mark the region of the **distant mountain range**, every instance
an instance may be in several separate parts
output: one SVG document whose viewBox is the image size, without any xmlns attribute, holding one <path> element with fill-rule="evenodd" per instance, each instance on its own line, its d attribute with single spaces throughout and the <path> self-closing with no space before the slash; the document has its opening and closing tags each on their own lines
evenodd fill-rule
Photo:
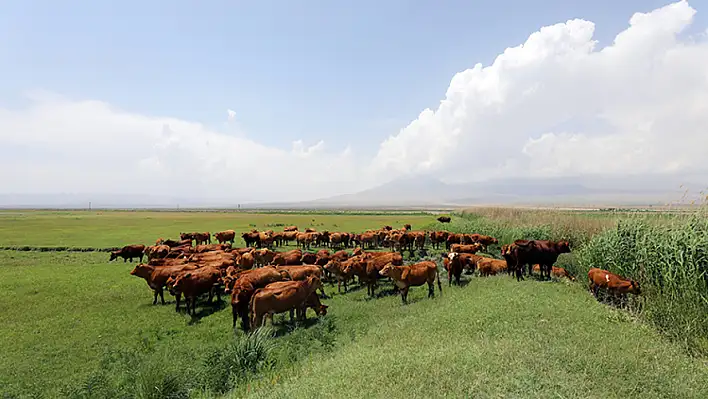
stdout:
<svg viewBox="0 0 708 399">
<path fill-rule="evenodd" d="M 260 209 L 274 208 L 291 209 L 388 207 L 392 208 L 441 207 L 453 207 L 471 205 L 586 206 L 633 206 L 660 205 L 681 200 L 688 189 L 688 201 L 699 198 L 700 192 L 708 187 L 708 179 L 696 177 L 658 175 L 622 178 L 606 177 L 551 178 L 539 179 L 501 179 L 477 183 L 449 184 L 431 176 L 412 176 L 396 179 L 385 184 L 355 193 L 302 202 L 241 203 L 241 208 Z M 226 199 L 209 201 L 205 200 L 151 195 L 69 194 L 0 194 L 0 208 L 24 208 L 87 209 L 90 201 L 93 209 L 124 208 L 132 209 L 179 208 L 236 208 L 239 202 Z"/>
</svg>

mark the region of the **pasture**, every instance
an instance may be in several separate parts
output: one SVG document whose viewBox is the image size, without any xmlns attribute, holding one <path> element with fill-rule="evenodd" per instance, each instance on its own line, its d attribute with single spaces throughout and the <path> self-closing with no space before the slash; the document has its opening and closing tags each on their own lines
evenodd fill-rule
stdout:
<svg viewBox="0 0 708 399">
<path fill-rule="evenodd" d="M 272 337 L 261 334 L 248 337 L 239 329 L 231 330 L 231 314 L 227 299 L 215 306 L 199 306 L 196 318 L 174 310 L 174 298 L 166 294 L 169 304 L 152 306 L 152 295 L 144 280 L 128 275 L 134 264 L 108 261 L 108 253 L 40 252 L 0 251 L 0 348 L 0 392 L 9 397 L 210 397 L 222 395 L 237 397 L 436 397 L 441 396 L 586 397 L 708 397 L 708 366 L 703 355 L 685 349 L 702 339 L 701 326 L 687 331 L 698 340 L 679 341 L 654 318 L 642 316 L 647 308 L 658 313 L 641 298 L 631 302 L 630 311 L 617 310 L 597 302 L 585 289 L 586 279 L 580 272 L 597 251 L 613 251 L 609 235 L 620 216 L 609 214 L 559 216 L 552 211 L 521 218 L 483 211 L 456 218 L 451 225 L 440 226 L 430 214 L 268 214 L 185 212 L 79 212 L 17 211 L 0 216 L 0 246 L 42 246 L 115 247 L 130 243 L 152 244 L 158 237 L 177 238 L 180 231 L 202 231 L 266 229 L 281 230 L 283 225 L 358 232 L 388 224 L 397 227 L 410 222 L 414 229 L 448 229 L 497 235 L 503 244 L 513 237 L 543 238 L 572 233 L 577 247 L 591 248 L 561 258 L 558 263 L 577 273 L 579 283 L 529 280 L 519 283 L 505 275 L 486 278 L 464 275 L 465 285 L 448 287 L 443 271 L 443 294 L 428 300 L 425 287 L 412 287 L 406 307 L 384 282 L 377 299 L 367 299 L 365 288 L 338 295 L 335 286 L 326 285 L 328 314 L 317 320 L 310 311 L 307 324 L 296 327 L 277 315 Z M 649 298 L 664 298 L 649 289 Z M 696 300 L 688 296 L 676 300 Z"/>
</svg>

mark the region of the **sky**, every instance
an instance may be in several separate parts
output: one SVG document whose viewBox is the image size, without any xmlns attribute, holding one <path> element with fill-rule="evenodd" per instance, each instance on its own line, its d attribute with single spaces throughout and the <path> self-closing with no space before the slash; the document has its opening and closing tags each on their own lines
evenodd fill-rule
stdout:
<svg viewBox="0 0 708 399">
<path fill-rule="evenodd" d="M 402 176 L 425 174 L 451 183 L 524 176 L 545 177 L 607 174 L 614 176 L 666 173 L 708 175 L 708 0 L 678 2 L 643 0 L 572 2 L 558 0 L 474 2 L 466 1 L 225 1 L 29 1 L 0 3 L 0 167 L 0 194 L 81 193 L 140 194 L 157 193 L 196 198 L 241 201 L 297 201 L 359 191 Z"/>
</svg>

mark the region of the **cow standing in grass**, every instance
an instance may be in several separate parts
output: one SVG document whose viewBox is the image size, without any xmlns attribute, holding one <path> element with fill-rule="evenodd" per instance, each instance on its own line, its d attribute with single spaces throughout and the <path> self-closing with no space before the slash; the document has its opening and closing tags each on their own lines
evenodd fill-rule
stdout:
<svg viewBox="0 0 708 399">
<path fill-rule="evenodd" d="M 390 277 L 394 283 L 401 291 L 401 297 L 404 304 L 407 304 L 407 297 L 410 286 L 420 286 L 426 283 L 428 284 L 428 297 L 434 297 L 434 283 L 436 279 L 440 294 L 442 294 L 442 288 L 436 263 L 431 261 L 424 261 L 418 263 L 406 266 L 395 266 L 390 263 L 384 266 L 379 272 L 380 275 Z"/>
<path fill-rule="evenodd" d="M 145 249 L 145 245 L 139 244 L 137 245 L 129 245 L 125 246 L 119 250 L 111 252 L 109 261 L 113 261 L 119 257 L 123 258 L 125 263 L 129 258 L 131 263 L 134 258 L 138 258 L 142 263 Z"/>
</svg>

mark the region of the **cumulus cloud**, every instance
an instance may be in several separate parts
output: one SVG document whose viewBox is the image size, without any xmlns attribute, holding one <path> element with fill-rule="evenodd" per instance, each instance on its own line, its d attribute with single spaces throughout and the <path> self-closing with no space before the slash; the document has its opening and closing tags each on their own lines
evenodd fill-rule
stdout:
<svg viewBox="0 0 708 399">
<path fill-rule="evenodd" d="M 203 125 L 174 118 L 145 116 L 125 112 L 100 101 L 74 101 L 54 96 L 31 95 L 32 105 L 22 110 L 0 109 L 0 142 L 10 155 L 0 158 L 0 167 L 3 171 L 3 191 L 18 193 L 98 193 L 165 194 L 183 196 L 187 198 L 296 201 L 326 195 L 334 190 L 360 189 L 355 171 L 356 162 L 348 150 L 325 152 L 323 141 L 309 147 L 300 141 L 294 142 L 290 151 L 266 146 L 242 137 L 235 137 L 210 130 Z"/>
<path fill-rule="evenodd" d="M 454 76 L 445 96 L 436 110 L 426 109 L 406 127 L 383 142 L 371 167 L 389 174 L 430 173 L 447 177 L 451 180 L 478 180 L 506 176 L 569 176 L 593 174 L 617 175 L 708 170 L 708 159 L 705 155 L 708 144 L 708 51 L 705 38 L 683 42 L 678 36 L 692 21 L 696 11 L 685 1 L 680 1 L 647 13 L 636 13 L 631 17 L 628 28 L 617 35 L 613 43 L 599 50 L 593 36 L 595 25 L 589 21 L 577 19 L 545 27 L 530 35 L 524 44 L 504 50 L 490 66 L 477 65 Z"/>
<path fill-rule="evenodd" d="M 235 119 L 236 113 L 236 112 L 230 109 L 227 109 L 227 117 L 228 121 L 233 121 Z"/>
<path fill-rule="evenodd" d="M 295 201 L 360 190 L 410 172 L 430 174 L 454 182 L 525 176 L 543 177 L 609 174 L 617 176 L 666 172 L 708 172 L 708 67 L 708 46 L 705 35 L 684 40 L 680 34 L 691 24 L 696 11 L 684 0 L 649 12 L 632 15 L 627 29 L 619 33 L 612 44 L 600 50 L 593 38 L 594 23 L 579 18 L 539 29 L 521 45 L 504 50 L 490 66 L 477 65 L 453 76 L 445 96 L 435 110 L 427 109 L 401 130 L 383 141 L 373 159 L 358 159 L 350 149 L 329 149 L 324 141 L 308 143 L 299 140 L 279 148 L 263 145 L 243 135 L 234 136 L 177 118 L 143 115 L 127 112 L 100 101 L 67 99 L 49 92 L 29 92 L 30 105 L 25 108 L 0 109 L 0 138 L 3 193 L 144 193 L 179 195 L 195 198 Z M 235 111 L 227 109 L 228 121 L 235 120 Z"/>
</svg>

